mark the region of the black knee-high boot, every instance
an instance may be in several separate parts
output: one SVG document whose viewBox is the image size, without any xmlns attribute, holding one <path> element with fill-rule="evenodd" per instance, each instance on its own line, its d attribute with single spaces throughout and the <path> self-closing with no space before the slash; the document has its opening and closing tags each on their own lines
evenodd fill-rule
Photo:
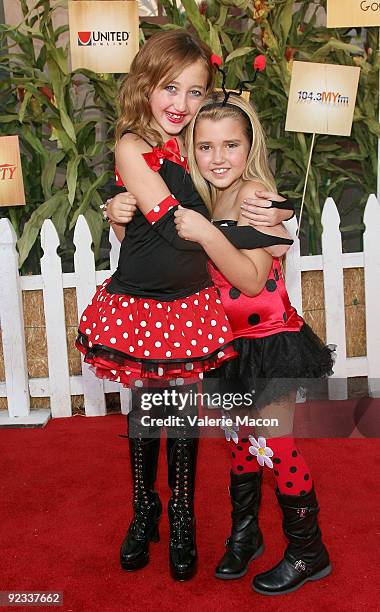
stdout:
<svg viewBox="0 0 380 612">
<path fill-rule="evenodd" d="M 170 529 L 169 557 L 171 573 L 174 579 L 182 581 L 192 578 L 196 571 L 197 553 L 196 544 L 194 508 L 194 495 L 198 442 L 197 438 L 167 438 L 168 480 L 172 495 L 169 501 L 168 510 Z"/>
<path fill-rule="evenodd" d="M 231 535 L 226 541 L 226 552 L 218 564 L 215 573 L 215 577 L 225 580 L 237 579 L 245 575 L 250 561 L 258 557 L 264 551 L 263 538 L 258 523 L 258 515 L 261 498 L 262 472 L 235 474 L 231 472 L 230 496 L 232 505 L 232 530 Z"/>
<path fill-rule="evenodd" d="M 124 570 L 131 571 L 144 567 L 149 561 L 149 547 L 150 541 L 159 542 L 158 522 L 162 512 L 162 506 L 158 494 L 154 491 L 160 443 L 160 438 L 130 438 L 129 440 L 134 496 L 133 504 L 134 508 L 134 515 L 120 550 L 120 560 L 121 566 Z"/>
<path fill-rule="evenodd" d="M 277 490 L 276 494 L 283 513 L 283 530 L 289 542 L 283 559 L 272 569 L 256 576 L 253 581 L 253 590 L 265 595 L 279 595 L 294 591 L 308 581 L 318 580 L 330 574 L 332 570 L 327 550 L 322 541 L 321 532 L 318 525 L 317 516 L 319 509 L 314 489 L 304 496 L 295 496 L 283 495 Z"/>
</svg>

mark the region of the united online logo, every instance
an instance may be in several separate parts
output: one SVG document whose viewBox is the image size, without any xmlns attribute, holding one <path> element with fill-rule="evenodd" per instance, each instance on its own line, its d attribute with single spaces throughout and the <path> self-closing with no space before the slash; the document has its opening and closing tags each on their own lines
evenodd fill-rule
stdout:
<svg viewBox="0 0 380 612">
<path fill-rule="evenodd" d="M 92 32 L 88 31 L 81 31 L 83 32 L 78 32 L 78 46 L 91 46 L 92 44 Z"/>
<path fill-rule="evenodd" d="M 108 46 L 112 45 L 114 46 L 119 45 L 117 46 L 127 45 L 129 39 L 130 33 L 126 31 L 78 31 L 78 46 Z"/>
</svg>

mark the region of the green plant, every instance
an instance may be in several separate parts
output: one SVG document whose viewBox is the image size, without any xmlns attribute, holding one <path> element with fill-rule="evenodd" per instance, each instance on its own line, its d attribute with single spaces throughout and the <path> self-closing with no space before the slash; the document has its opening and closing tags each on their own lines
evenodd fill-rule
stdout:
<svg viewBox="0 0 380 612">
<path fill-rule="evenodd" d="M 308 253 L 316 253 L 321 232 L 321 207 L 328 196 L 332 196 L 339 205 L 345 190 L 355 188 L 359 190 L 359 202 L 354 204 L 362 210 L 369 194 L 376 191 L 377 163 L 377 140 L 380 135 L 378 119 L 378 85 L 380 62 L 378 47 L 378 29 L 368 28 L 365 48 L 352 43 L 349 29 L 330 30 L 317 24 L 317 17 L 325 12 L 326 0 L 316 0 L 309 2 L 296 2 L 292 0 L 213 0 L 198 6 L 194 0 L 181 0 L 188 22 L 211 47 L 214 53 L 222 55 L 227 73 L 227 86 L 234 87 L 238 80 L 252 76 L 252 59 L 259 53 L 264 53 L 268 60 L 265 74 L 260 76 L 254 89 L 253 99 L 268 136 L 268 145 L 279 190 L 297 201 L 301 199 L 312 135 L 284 132 L 292 65 L 294 60 L 321 62 L 361 66 L 361 75 L 351 138 L 317 135 L 306 197 L 302 233 L 306 239 Z M 183 22 L 183 13 L 178 15 L 174 10 L 175 0 L 164 0 L 164 6 L 175 23 L 164 26 L 168 28 L 180 26 Z M 343 219 L 342 232 L 353 228 L 344 226 L 344 218 L 350 211 L 349 206 L 340 211 Z M 362 229 L 361 223 L 356 229 Z"/>
<path fill-rule="evenodd" d="M 238 79 L 252 77 L 252 59 L 259 53 L 265 53 L 268 59 L 267 68 L 254 90 L 253 98 L 268 136 L 268 144 L 279 190 L 299 202 L 302 193 L 311 136 L 300 133 L 286 133 L 284 128 L 293 59 L 361 66 L 361 76 L 351 138 L 318 136 L 306 198 L 303 234 L 307 252 L 316 253 L 319 249 L 321 205 L 331 195 L 339 205 L 347 189 L 358 188 L 361 210 L 370 192 L 376 191 L 377 159 L 377 139 L 380 135 L 378 116 L 378 77 L 380 65 L 377 30 L 368 28 L 365 48 L 351 44 L 351 37 L 347 30 L 329 30 L 317 24 L 317 15 L 325 10 L 325 0 L 298 2 L 291 0 L 210 0 L 199 5 L 193 0 L 182 0 L 180 8 L 174 0 L 161 0 L 168 22 L 162 25 L 141 22 L 141 41 L 159 28 L 192 27 L 211 47 L 214 53 L 223 56 L 227 74 L 227 86 L 234 87 Z M 68 68 L 68 50 L 62 41 L 68 26 L 54 29 L 52 19 L 54 9 L 66 3 L 60 0 L 39 0 L 30 11 L 25 0 L 20 0 L 24 18 L 16 28 L 0 24 L 0 69 L 8 75 L 0 82 L 0 134 L 18 134 L 20 138 L 27 203 L 26 207 L 1 209 L 0 214 L 9 216 L 17 233 L 22 271 L 35 270 L 40 254 L 37 238 L 40 227 L 46 218 L 52 219 L 60 237 L 62 257 L 68 260 L 72 257 L 72 233 L 78 215 L 84 213 L 91 230 L 98 266 L 101 237 L 107 227 L 99 211 L 99 204 L 103 199 L 102 188 L 109 192 L 113 169 L 113 129 L 117 113 L 117 92 L 121 76 L 102 75 L 83 70 L 70 72 Z M 344 229 L 344 219 L 349 207 L 341 211 Z"/>
<path fill-rule="evenodd" d="M 71 240 L 74 226 L 79 214 L 84 214 L 92 233 L 95 255 L 99 258 L 99 247 L 105 223 L 100 213 L 101 189 L 112 176 L 112 132 L 117 112 L 117 82 L 113 75 L 100 75 L 84 70 L 70 72 L 68 68 L 68 48 L 62 46 L 61 37 L 68 29 L 68 25 L 55 29 L 52 22 L 53 12 L 61 3 L 41 0 L 29 11 L 26 0 L 21 0 L 24 19 L 18 27 L 0 26 L 1 48 L 6 51 L 2 56 L 0 66 L 8 75 L 2 82 L 0 91 L 1 103 L 0 134 L 19 134 L 27 205 L 7 210 L 17 234 L 20 265 L 24 271 L 35 269 L 40 256 L 37 236 L 44 220 L 51 217 L 60 237 L 62 258 L 70 258 L 73 249 Z"/>
</svg>

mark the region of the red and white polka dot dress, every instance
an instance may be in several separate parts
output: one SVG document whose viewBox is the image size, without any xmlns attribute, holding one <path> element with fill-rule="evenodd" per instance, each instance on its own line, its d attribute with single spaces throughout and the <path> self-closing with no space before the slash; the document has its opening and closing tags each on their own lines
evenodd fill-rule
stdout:
<svg viewBox="0 0 380 612">
<path fill-rule="evenodd" d="M 181 384 L 203 378 L 203 373 L 219 367 L 223 363 L 238 356 L 233 347 L 233 334 L 219 297 L 207 269 L 207 254 L 197 245 L 193 247 L 178 237 L 174 223 L 174 212 L 180 203 L 207 215 L 204 204 L 194 189 L 183 159 L 178 163 L 164 159 L 160 151 L 156 167 L 173 193 L 155 206 L 145 217 L 139 210 L 128 228 L 121 248 L 118 271 L 99 288 L 81 317 L 76 346 L 85 356 L 85 361 L 91 364 L 97 376 L 121 383 L 126 386 L 133 385 L 139 387 L 155 384 Z M 148 154 L 150 163 L 155 163 L 155 154 Z"/>
<path fill-rule="evenodd" d="M 180 384 L 186 379 L 202 378 L 203 372 L 218 367 L 226 360 L 236 356 L 231 344 L 232 340 L 232 332 L 215 288 L 210 287 L 180 300 L 168 302 L 107 293 L 108 278 L 99 289 L 81 317 L 76 347 L 86 355 L 85 360 L 93 366 L 97 376 L 128 385 L 132 383 L 140 387 L 142 380 L 146 378 L 159 380 L 168 379 Z"/>
</svg>

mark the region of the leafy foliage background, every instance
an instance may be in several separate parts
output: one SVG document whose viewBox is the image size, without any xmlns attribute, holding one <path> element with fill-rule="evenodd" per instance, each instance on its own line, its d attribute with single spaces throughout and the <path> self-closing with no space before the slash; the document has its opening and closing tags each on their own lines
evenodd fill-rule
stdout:
<svg viewBox="0 0 380 612">
<path fill-rule="evenodd" d="M 354 188 L 356 195 L 354 205 L 348 202 L 341 211 L 343 231 L 362 230 L 362 224 L 344 227 L 351 206 L 363 208 L 369 194 L 376 191 L 377 163 L 377 139 L 380 135 L 378 119 L 378 84 L 380 64 L 377 28 L 367 29 L 364 44 L 352 43 L 352 32 L 343 29 L 333 30 L 320 26 L 317 18 L 325 9 L 325 0 L 296 2 L 292 0 L 210 0 L 199 5 L 193 0 L 182 0 L 179 8 L 175 0 L 160 0 L 167 17 L 158 23 L 141 21 L 141 43 L 156 30 L 189 27 L 211 46 L 213 52 L 222 56 L 227 70 L 227 86 L 234 88 L 238 80 L 252 76 L 252 60 L 259 53 L 265 53 L 268 59 L 266 72 L 257 82 L 252 97 L 266 130 L 272 162 L 279 190 L 297 202 L 301 199 L 311 137 L 302 133 L 285 133 L 284 128 L 293 59 L 361 66 L 361 76 L 351 138 L 324 136 L 317 137 L 306 200 L 306 208 L 302 231 L 304 252 L 318 253 L 321 228 L 321 208 L 327 196 L 332 196 L 339 205 Z M 69 264 L 73 254 L 72 235 L 78 214 L 84 214 L 91 230 L 98 267 L 107 264 L 102 258 L 100 247 L 108 229 L 98 206 L 111 191 L 113 172 L 113 131 L 118 110 L 117 93 L 123 75 L 103 75 L 84 70 L 69 71 L 66 26 L 55 28 L 53 24 L 54 10 L 65 5 L 66 1 L 40 0 L 30 9 L 25 0 L 20 0 L 24 19 L 15 27 L 0 25 L 0 69 L 3 74 L 0 84 L 0 134 L 18 134 L 20 138 L 27 206 L 1 209 L 0 214 L 9 216 L 16 231 L 22 272 L 36 271 L 40 254 L 38 234 L 44 220 L 51 217 L 60 237 L 63 262 Z"/>
</svg>

